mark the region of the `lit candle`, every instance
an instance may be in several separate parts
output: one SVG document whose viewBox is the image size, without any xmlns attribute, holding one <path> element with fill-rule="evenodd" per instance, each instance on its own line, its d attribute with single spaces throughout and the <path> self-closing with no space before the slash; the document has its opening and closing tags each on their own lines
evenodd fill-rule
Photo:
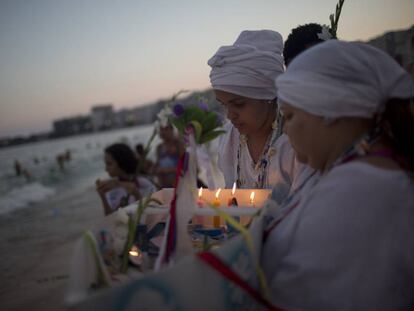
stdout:
<svg viewBox="0 0 414 311">
<path fill-rule="evenodd" d="M 200 187 L 198 192 L 198 196 L 197 203 L 198 208 L 202 208 L 203 206 L 202 195 L 203 189 L 204 188 Z M 193 224 L 196 225 L 203 225 L 204 218 L 202 217 L 204 216 L 197 215 L 193 217 Z"/>
<path fill-rule="evenodd" d="M 140 253 L 139 249 L 135 246 L 133 246 L 129 252 L 130 255 L 134 257 L 136 257 L 140 256 L 141 253 Z"/>
<path fill-rule="evenodd" d="M 237 207 L 238 205 L 237 198 L 236 200 L 235 194 L 236 186 L 236 182 L 234 182 L 232 190 L 232 197 L 229 199 L 228 204 L 229 207 Z M 238 232 L 230 223 L 226 222 L 228 235 L 229 234 L 237 233 Z M 238 222 L 240 222 L 240 217 L 236 216 L 234 216 L 233 219 Z"/>
<path fill-rule="evenodd" d="M 219 188 L 216 193 L 215 196 L 215 198 L 213 202 L 213 206 L 218 207 L 220 207 L 221 203 L 220 205 L 219 195 L 221 191 L 221 188 Z M 220 216 L 216 215 L 217 216 L 213 216 L 213 226 L 216 228 L 220 227 Z"/>
<path fill-rule="evenodd" d="M 255 192 L 253 191 L 250 196 L 250 204 L 254 206 L 254 204 Z"/>
<path fill-rule="evenodd" d="M 203 189 L 204 188 L 200 187 L 198 193 L 198 197 L 197 204 L 200 208 L 203 207 L 203 203 L 201 199 L 202 195 Z"/>
<path fill-rule="evenodd" d="M 234 206 L 238 206 L 238 204 L 237 200 L 235 196 L 236 184 L 236 182 L 234 182 L 232 190 L 232 198 L 229 199 L 228 204 L 229 207 Z"/>
<path fill-rule="evenodd" d="M 142 254 L 138 247 L 134 245 L 130 250 L 129 253 L 129 258 L 132 263 L 137 266 L 140 266 L 142 263 L 143 257 L 142 259 Z"/>
</svg>

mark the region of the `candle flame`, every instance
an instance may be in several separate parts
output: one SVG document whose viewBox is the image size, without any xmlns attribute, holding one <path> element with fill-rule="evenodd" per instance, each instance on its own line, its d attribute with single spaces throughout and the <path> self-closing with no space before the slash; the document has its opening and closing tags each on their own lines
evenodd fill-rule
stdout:
<svg viewBox="0 0 414 311">
<path fill-rule="evenodd" d="M 236 182 L 234 182 L 232 190 L 232 196 L 234 196 L 236 188 Z"/>
<path fill-rule="evenodd" d="M 255 196 L 255 192 L 253 191 L 250 195 L 250 203 L 253 204 Z"/>
<path fill-rule="evenodd" d="M 140 256 L 140 252 L 138 248 L 135 246 L 133 246 L 129 252 L 130 255 L 136 257 Z"/>
<path fill-rule="evenodd" d="M 218 200 L 218 198 L 221 191 L 221 188 L 219 188 L 216 193 L 215 196 Z"/>
<path fill-rule="evenodd" d="M 201 198 L 203 190 L 202 186 L 201 188 L 200 186 L 198 193 L 198 197 Z"/>
</svg>

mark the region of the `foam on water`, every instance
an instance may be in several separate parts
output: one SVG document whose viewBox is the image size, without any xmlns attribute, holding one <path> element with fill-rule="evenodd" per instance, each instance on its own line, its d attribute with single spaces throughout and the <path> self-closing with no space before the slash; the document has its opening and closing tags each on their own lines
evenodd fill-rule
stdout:
<svg viewBox="0 0 414 311">
<path fill-rule="evenodd" d="M 4 214 L 9 212 L 26 206 L 33 203 L 39 202 L 55 194 L 55 189 L 47 187 L 39 183 L 35 182 L 34 183 L 30 183 L 19 188 L 14 188 L 4 196 L 0 198 L 0 214 Z"/>
<path fill-rule="evenodd" d="M 51 196 L 63 196 L 69 200 L 71 196 L 93 185 L 96 178 L 106 176 L 103 160 L 103 149 L 110 144 L 122 141 L 128 143 L 133 149 L 136 143 L 146 143 L 152 132 L 152 126 L 144 126 L 107 132 L 72 137 L 13 147 L 0 150 L 0 216 L 17 209 L 29 207 L 34 203 L 38 203 Z M 57 166 L 55 156 L 70 149 L 72 160 L 66 164 L 63 170 Z M 23 167 L 30 172 L 29 182 L 24 176 L 16 176 L 13 168 L 15 159 L 19 161 Z M 156 139 L 153 148 L 158 143 Z"/>
</svg>

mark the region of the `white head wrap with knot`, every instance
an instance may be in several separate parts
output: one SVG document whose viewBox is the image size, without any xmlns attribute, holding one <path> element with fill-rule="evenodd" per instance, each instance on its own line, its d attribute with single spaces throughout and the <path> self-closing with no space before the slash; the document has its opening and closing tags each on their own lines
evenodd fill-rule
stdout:
<svg viewBox="0 0 414 311">
<path fill-rule="evenodd" d="M 409 98 L 414 97 L 414 79 L 388 55 L 379 49 L 363 43 L 330 40 L 319 44 L 303 52 L 292 61 L 286 72 L 276 79 L 276 84 L 278 91 L 278 99 L 303 110 L 311 114 L 328 118 L 351 117 L 358 117 L 371 118 L 377 113 L 381 113 L 385 107 L 386 102 L 391 98 Z"/>
<path fill-rule="evenodd" d="M 258 31 L 243 31 L 239 36 L 233 45 L 220 47 L 213 57 L 207 62 L 212 68 L 210 75 L 210 80 L 214 89 L 225 91 L 249 98 L 270 100 L 276 98 L 276 88 L 274 84 L 274 79 L 284 71 L 282 54 L 283 48 L 283 37 L 277 32 L 269 30 L 262 30 Z"/>
</svg>

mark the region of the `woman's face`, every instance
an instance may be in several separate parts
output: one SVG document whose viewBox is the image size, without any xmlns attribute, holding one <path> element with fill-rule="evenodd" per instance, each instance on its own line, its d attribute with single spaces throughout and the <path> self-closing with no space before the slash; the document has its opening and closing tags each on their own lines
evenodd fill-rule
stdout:
<svg viewBox="0 0 414 311">
<path fill-rule="evenodd" d="M 261 129 L 268 119 L 271 116 L 275 115 L 276 111 L 274 106 L 275 105 L 266 100 L 253 99 L 220 90 L 215 90 L 216 99 L 222 104 L 225 110 L 227 117 L 238 130 L 241 134 L 248 135 L 256 132 Z"/>
<path fill-rule="evenodd" d="M 121 176 L 123 172 L 122 170 L 114 159 L 109 153 L 105 153 L 104 158 L 105 165 L 105 169 L 111 178 L 112 177 L 119 177 Z"/>
<path fill-rule="evenodd" d="M 331 144 L 334 133 L 332 131 L 327 125 L 323 118 L 315 116 L 292 106 L 286 103 L 282 102 L 280 107 L 284 120 L 284 125 L 283 129 L 289 138 L 291 144 L 296 153 L 297 158 L 300 162 L 305 163 L 316 169 L 323 169 L 328 158 Z"/>
</svg>

